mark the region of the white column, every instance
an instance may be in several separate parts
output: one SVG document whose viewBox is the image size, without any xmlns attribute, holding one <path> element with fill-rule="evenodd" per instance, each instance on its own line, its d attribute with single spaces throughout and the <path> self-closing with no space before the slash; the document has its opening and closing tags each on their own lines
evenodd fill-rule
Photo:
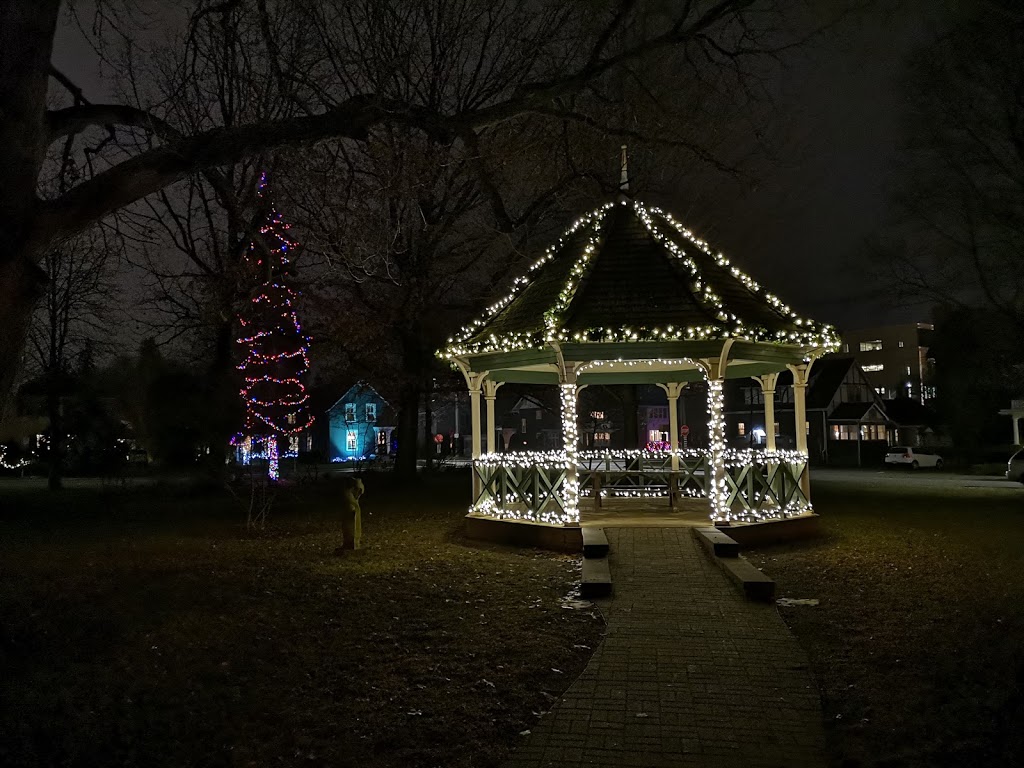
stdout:
<svg viewBox="0 0 1024 768">
<path fill-rule="evenodd" d="M 472 446 L 472 457 L 475 461 L 482 455 L 481 424 L 481 390 L 478 385 L 476 388 L 470 388 L 471 408 Z"/>
<path fill-rule="evenodd" d="M 563 505 L 565 516 L 563 522 L 570 526 L 579 524 L 579 487 L 577 467 L 578 457 L 577 387 L 575 370 L 569 368 L 560 374 L 560 394 L 564 447 L 566 457 L 565 478 L 563 488 Z"/>
<path fill-rule="evenodd" d="M 472 474 L 473 501 L 475 505 L 480 494 L 481 488 L 478 478 L 476 467 L 476 461 L 481 457 L 481 416 L 480 399 L 482 386 L 488 375 L 487 371 L 480 373 L 470 370 L 467 363 L 463 361 L 458 360 L 454 361 L 464 376 L 471 397 L 471 412 L 472 458 L 474 468 Z"/>
<path fill-rule="evenodd" d="M 708 379 L 709 445 L 709 459 L 711 475 L 710 500 L 713 520 L 717 523 L 728 523 L 731 516 L 728 500 L 725 465 L 725 430 L 723 380 L 717 377 Z"/>
<path fill-rule="evenodd" d="M 678 458 L 677 453 L 679 445 L 678 400 L 684 385 L 678 382 L 670 382 L 656 385 L 665 392 L 667 397 L 669 410 L 669 429 L 671 456 L 671 471 L 678 471 Z"/>
<path fill-rule="evenodd" d="M 486 449 L 488 453 L 497 453 L 497 445 L 495 417 L 495 403 L 497 390 L 503 382 L 498 382 L 491 380 L 485 380 L 483 383 L 483 393 L 486 404 L 486 412 L 488 435 L 486 443 Z"/>
<path fill-rule="evenodd" d="M 807 437 L 806 394 L 807 385 L 813 360 L 805 364 L 787 366 L 793 374 L 794 408 L 796 450 L 806 455 L 808 451 Z M 810 501 L 809 464 L 809 456 L 807 466 L 801 478 L 801 488 L 806 498 Z"/>
<path fill-rule="evenodd" d="M 1019 426 L 1019 418 L 1016 413 L 1012 413 L 1013 437 L 1013 441 L 1014 445 L 1021 445 Z"/>
<path fill-rule="evenodd" d="M 774 426 L 775 420 L 774 399 L 778 373 L 773 373 L 754 378 L 760 383 L 764 398 L 764 410 L 766 441 L 766 450 L 770 452 L 776 451 L 776 439 Z"/>
</svg>

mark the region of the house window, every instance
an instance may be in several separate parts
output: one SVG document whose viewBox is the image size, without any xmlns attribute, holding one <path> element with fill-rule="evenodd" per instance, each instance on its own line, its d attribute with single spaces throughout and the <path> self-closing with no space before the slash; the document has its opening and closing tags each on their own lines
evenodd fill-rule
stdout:
<svg viewBox="0 0 1024 768">
<path fill-rule="evenodd" d="M 882 340 L 872 340 L 870 341 L 861 341 L 859 344 L 859 348 L 860 352 L 877 351 L 882 350 Z"/>
<path fill-rule="evenodd" d="M 849 345 L 848 343 L 844 343 L 842 349 L 843 353 L 848 353 L 849 351 Z"/>
<path fill-rule="evenodd" d="M 907 365 L 905 371 L 906 369 L 906 374 L 908 377 L 912 375 L 911 372 L 911 366 Z"/>
<path fill-rule="evenodd" d="M 602 421 L 605 417 L 605 413 L 602 411 L 592 411 L 590 414 L 591 418 L 598 421 Z"/>
<path fill-rule="evenodd" d="M 525 434 L 527 431 L 527 420 L 525 417 L 521 419 L 521 429 L 520 431 Z"/>
<path fill-rule="evenodd" d="M 810 422 L 806 420 L 805 425 L 805 433 L 806 435 L 810 435 Z"/>
<path fill-rule="evenodd" d="M 739 422 L 737 426 L 737 432 L 738 436 L 745 436 L 746 432 L 745 422 Z"/>
<path fill-rule="evenodd" d="M 296 424 L 296 414 L 292 413 L 291 413 L 287 415 L 287 424 L 292 425 Z"/>
<path fill-rule="evenodd" d="M 904 348 L 905 344 L 904 345 L 904 341 L 900 340 L 898 343 L 898 347 L 900 348 Z"/>
<path fill-rule="evenodd" d="M 542 411 L 538 408 L 535 412 L 535 418 L 540 421 L 541 417 Z"/>
<path fill-rule="evenodd" d="M 346 449 L 349 451 L 353 451 L 357 450 L 357 432 L 354 430 L 348 430 L 346 436 Z"/>
<path fill-rule="evenodd" d="M 305 451 L 311 451 L 312 449 L 313 439 L 311 434 L 307 434 L 305 438 Z"/>
<path fill-rule="evenodd" d="M 648 440 L 652 443 L 664 442 L 667 438 L 667 433 L 661 431 L 657 429 L 649 430 Z"/>
<path fill-rule="evenodd" d="M 595 445 L 601 444 L 605 445 L 609 444 L 610 440 L 610 433 L 606 432 L 594 432 L 594 441 Z"/>
<path fill-rule="evenodd" d="M 289 442 L 288 449 L 289 453 L 293 454 L 297 454 L 299 450 L 299 439 L 297 435 L 289 436 Z"/>
<path fill-rule="evenodd" d="M 884 370 L 884 364 L 867 364 L 862 366 L 862 370 L 866 372 L 878 372 Z"/>
<path fill-rule="evenodd" d="M 345 421 L 350 422 L 354 422 L 356 419 L 356 403 L 345 403 Z"/>
<path fill-rule="evenodd" d="M 779 422 L 774 422 L 773 427 L 773 432 L 776 436 L 780 434 L 780 426 Z"/>
<path fill-rule="evenodd" d="M 376 407 L 376 403 L 367 403 L 365 406 L 365 410 L 366 420 L 369 422 L 375 421 L 377 413 Z"/>
</svg>

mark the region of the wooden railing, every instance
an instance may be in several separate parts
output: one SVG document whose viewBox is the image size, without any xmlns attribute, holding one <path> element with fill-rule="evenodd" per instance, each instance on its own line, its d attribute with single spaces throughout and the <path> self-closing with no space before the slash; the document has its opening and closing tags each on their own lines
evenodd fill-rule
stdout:
<svg viewBox="0 0 1024 768">
<path fill-rule="evenodd" d="M 674 470 L 671 451 L 628 451 L 580 452 L 577 465 L 580 505 L 599 508 L 604 501 L 617 498 L 663 499 L 666 505 L 675 506 L 683 498 L 707 498 L 712 475 L 708 451 L 677 451 Z M 473 463 L 475 497 L 471 512 L 490 517 L 550 523 L 574 522 L 576 514 L 565 506 L 566 458 L 563 452 L 510 453 L 490 454 Z M 807 470 L 806 456 L 793 452 L 728 451 L 724 473 L 732 519 L 749 522 L 790 517 L 807 512 L 811 508 L 802 481 Z"/>
</svg>

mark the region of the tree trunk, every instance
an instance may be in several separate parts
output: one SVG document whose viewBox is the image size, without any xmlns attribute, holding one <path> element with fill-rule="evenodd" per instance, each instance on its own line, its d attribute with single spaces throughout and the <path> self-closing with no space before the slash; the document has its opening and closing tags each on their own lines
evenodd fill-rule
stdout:
<svg viewBox="0 0 1024 768">
<path fill-rule="evenodd" d="M 625 449 L 633 449 L 641 447 L 638 422 L 637 393 L 637 385 L 627 384 L 622 386 L 623 433 L 624 445 Z"/>
<path fill-rule="evenodd" d="M 17 253 L 11 260 L 0 260 L 0 422 L 9 415 L 8 411 L 13 399 L 13 389 L 19 375 L 33 308 L 42 294 L 47 278 L 43 271 L 21 255 Z"/>
<path fill-rule="evenodd" d="M 423 395 L 424 409 L 424 432 L 423 432 L 425 451 L 425 468 L 428 472 L 432 470 L 433 466 L 433 460 L 435 453 L 432 423 L 433 416 L 432 409 L 432 400 L 433 392 L 432 379 L 428 378 L 425 386 Z"/>
<path fill-rule="evenodd" d="M 219 322 L 215 328 L 213 356 L 208 371 L 208 394 L 212 407 L 210 411 L 214 418 L 210 423 L 207 438 L 209 451 L 206 469 L 212 482 L 223 485 L 227 479 L 228 444 L 231 437 L 239 429 L 239 400 L 235 378 L 235 370 L 233 362 L 233 351 L 235 339 L 234 326 L 231 319 Z"/>
<path fill-rule="evenodd" d="M 399 399 L 398 428 L 398 446 L 394 469 L 397 476 L 406 479 L 412 479 L 416 477 L 417 467 L 417 459 L 418 415 L 420 400 L 420 388 L 413 379 L 401 391 Z"/>
<path fill-rule="evenodd" d="M 64 433 L 63 415 L 61 407 L 59 371 L 51 370 L 46 373 L 47 381 L 46 398 L 49 423 L 49 442 L 47 455 L 48 465 L 48 487 L 50 491 L 60 490 L 63 486 L 62 481 L 63 473 Z"/>
<path fill-rule="evenodd" d="M 19 370 L 32 310 L 46 279 L 31 257 L 43 249 L 37 245 L 35 252 L 26 244 L 32 213 L 37 206 L 36 185 L 45 150 L 47 132 L 45 107 L 53 40 L 61 0 L 3 0 L 0 34 L 0 166 L 4 182 L 0 185 L 0 229 L 4 234 L 0 244 L 0 421 L 7 412 Z"/>
</svg>

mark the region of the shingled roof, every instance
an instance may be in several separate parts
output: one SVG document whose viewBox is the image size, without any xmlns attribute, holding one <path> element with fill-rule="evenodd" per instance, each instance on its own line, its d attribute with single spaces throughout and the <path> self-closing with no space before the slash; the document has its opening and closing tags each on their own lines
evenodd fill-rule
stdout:
<svg viewBox="0 0 1024 768">
<path fill-rule="evenodd" d="M 483 317 L 450 341 L 445 353 L 450 357 L 541 346 L 550 341 L 590 342 L 737 339 L 782 344 L 833 346 L 837 338 L 832 327 L 802 318 L 663 211 L 631 201 L 606 204 L 582 218 L 516 282 L 510 295 L 488 309 Z"/>
</svg>

